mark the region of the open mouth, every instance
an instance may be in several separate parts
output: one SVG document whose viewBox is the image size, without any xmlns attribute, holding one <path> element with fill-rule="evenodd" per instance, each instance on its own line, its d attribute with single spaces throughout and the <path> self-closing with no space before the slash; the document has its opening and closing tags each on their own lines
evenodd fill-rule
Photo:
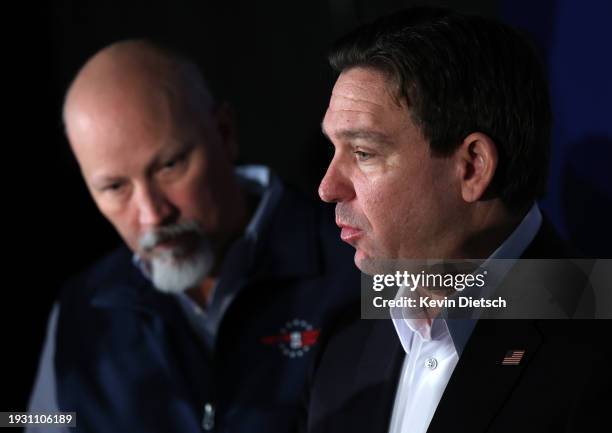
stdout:
<svg viewBox="0 0 612 433">
<path fill-rule="evenodd" d="M 341 229 L 340 238 L 345 242 L 352 244 L 358 240 L 363 234 L 363 232 L 361 229 L 354 227 L 340 224 L 339 226 Z"/>
</svg>

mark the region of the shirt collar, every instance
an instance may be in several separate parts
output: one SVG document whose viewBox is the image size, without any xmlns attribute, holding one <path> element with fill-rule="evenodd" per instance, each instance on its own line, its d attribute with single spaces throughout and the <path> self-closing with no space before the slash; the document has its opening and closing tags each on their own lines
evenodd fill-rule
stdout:
<svg viewBox="0 0 612 433">
<path fill-rule="evenodd" d="M 462 353 L 476 324 L 477 319 L 444 319 L 439 317 L 435 319 L 430 326 L 421 319 L 414 319 L 404 318 L 400 308 L 391 308 L 391 315 L 397 334 L 404 349 L 408 354 L 413 335 L 417 333 L 423 340 L 440 340 L 445 334 L 450 333 L 453 343 L 458 354 Z M 537 204 L 536 202 L 511 234 L 491 255 L 485 262 L 484 267 L 492 260 L 503 259 L 495 262 L 495 278 L 498 283 L 515 262 L 524 252 L 535 237 L 542 224 L 542 215 Z"/>
<path fill-rule="evenodd" d="M 534 203 L 517 228 L 512 233 L 492 254 L 488 259 L 518 259 L 524 252 L 535 237 L 542 224 L 542 215 L 536 202 Z"/>
<path fill-rule="evenodd" d="M 245 230 L 245 236 L 255 239 L 257 239 L 263 228 L 269 219 L 275 208 L 281 196 L 283 185 L 277 177 L 272 175 L 268 167 L 261 165 L 245 165 L 236 167 L 235 172 L 239 182 L 244 186 L 247 191 L 260 198 L 259 203 L 248 224 Z"/>
</svg>

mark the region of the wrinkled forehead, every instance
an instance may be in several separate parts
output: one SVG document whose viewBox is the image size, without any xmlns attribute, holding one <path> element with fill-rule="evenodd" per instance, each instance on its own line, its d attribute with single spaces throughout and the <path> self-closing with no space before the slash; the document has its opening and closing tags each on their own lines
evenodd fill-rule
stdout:
<svg viewBox="0 0 612 433">
<path fill-rule="evenodd" d="M 399 102 L 395 96 L 395 86 L 385 73 L 371 68 L 356 67 L 345 71 L 339 76 L 333 89 L 328 108 L 323 121 L 323 128 L 326 133 L 332 135 L 339 130 L 354 127 L 356 123 L 363 127 L 373 127 L 387 124 L 395 119 L 407 116 L 408 110 L 405 104 Z"/>
<path fill-rule="evenodd" d="M 331 109 L 342 109 L 348 104 L 354 105 L 365 108 L 373 106 L 383 107 L 389 105 L 398 105 L 394 93 L 395 86 L 390 80 L 387 74 L 376 69 L 360 67 L 354 67 L 341 73 L 334 86 L 330 103 Z"/>
</svg>

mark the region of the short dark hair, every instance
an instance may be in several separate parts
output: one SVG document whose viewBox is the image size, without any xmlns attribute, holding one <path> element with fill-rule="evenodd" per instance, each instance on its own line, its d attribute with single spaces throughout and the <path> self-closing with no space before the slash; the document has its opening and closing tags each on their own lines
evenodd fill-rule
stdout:
<svg viewBox="0 0 612 433">
<path fill-rule="evenodd" d="M 548 168 L 551 115 L 548 88 L 543 68 L 532 46 L 516 30 L 488 18 L 462 14 L 443 8 L 417 7 L 398 12 L 357 28 L 336 43 L 329 55 L 330 64 L 338 73 L 354 67 L 370 67 L 386 73 L 397 88 L 397 97 L 405 100 L 415 121 L 430 144 L 434 156 L 450 156 L 471 132 L 482 132 L 493 138 L 499 154 L 499 162 L 492 184 L 491 192 L 499 196 L 510 210 L 521 210 L 544 192 Z"/>
</svg>

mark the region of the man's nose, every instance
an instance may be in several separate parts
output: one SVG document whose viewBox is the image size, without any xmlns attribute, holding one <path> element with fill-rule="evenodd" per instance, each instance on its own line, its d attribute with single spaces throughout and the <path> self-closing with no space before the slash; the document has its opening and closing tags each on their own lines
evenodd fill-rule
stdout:
<svg viewBox="0 0 612 433">
<path fill-rule="evenodd" d="M 175 207 L 171 203 L 166 196 L 164 192 L 155 186 L 146 186 L 141 188 L 136 198 L 139 224 L 143 227 L 155 227 L 163 225 L 173 218 L 176 211 Z"/>
<path fill-rule="evenodd" d="M 348 201 L 354 198 L 354 189 L 349 179 L 342 171 L 338 164 L 334 159 L 330 164 L 319 186 L 318 192 L 321 199 L 325 202 L 331 203 Z"/>
</svg>

